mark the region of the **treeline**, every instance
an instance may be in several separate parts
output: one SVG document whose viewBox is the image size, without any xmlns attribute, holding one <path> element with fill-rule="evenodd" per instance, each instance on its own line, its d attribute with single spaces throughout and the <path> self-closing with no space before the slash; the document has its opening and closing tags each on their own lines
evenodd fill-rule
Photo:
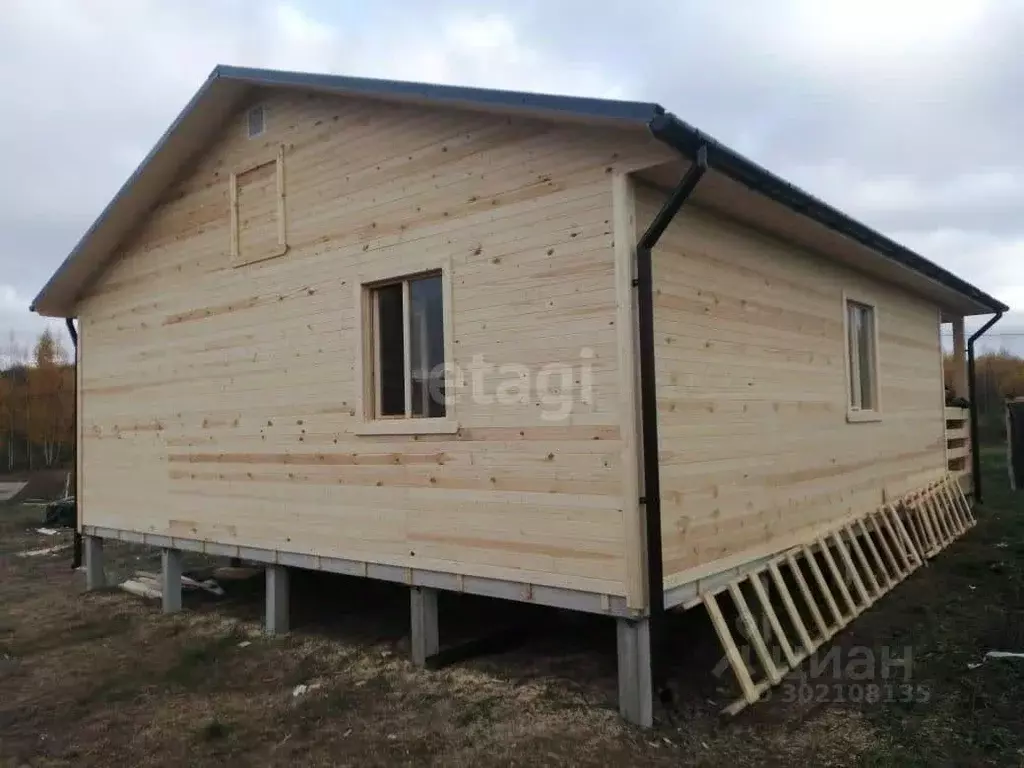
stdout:
<svg viewBox="0 0 1024 768">
<path fill-rule="evenodd" d="M 0 349 L 0 471 L 10 472 L 59 466 L 73 460 L 75 447 L 75 371 L 66 351 L 47 328 L 31 348 L 17 344 L 12 336 L 6 347 Z"/>
<path fill-rule="evenodd" d="M 1005 350 L 993 353 L 984 353 L 976 357 L 976 385 L 975 398 L 977 403 L 982 440 L 1002 440 L 1005 436 L 1004 408 L 1006 399 L 1012 397 L 1024 397 L 1024 359 Z M 951 385 L 953 380 L 952 356 L 947 355 L 944 361 L 944 370 L 947 386 Z"/>
</svg>

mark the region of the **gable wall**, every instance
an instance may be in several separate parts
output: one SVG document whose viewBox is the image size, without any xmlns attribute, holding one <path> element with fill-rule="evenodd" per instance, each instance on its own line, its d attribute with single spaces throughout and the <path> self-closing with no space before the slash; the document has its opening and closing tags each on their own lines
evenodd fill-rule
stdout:
<svg viewBox="0 0 1024 768">
<path fill-rule="evenodd" d="M 676 218 L 654 252 L 655 314 L 665 571 L 669 587 L 722 567 L 725 560 L 743 561 L 798 542 L 813 528 L 881 505 L 887 484 L 904 485 L 911 478 L 940 473 L 945 465 L 942 379 L 937 307 L 907 292 L 693 206 L 687 206 Z M 847 423 L 843 290 L 872 298 L 877 304 L 882 421 L 875 423 Z M 638 220 L 650 222 L 665 195 L 642 186 L 638 189 Z"/>
<path fill-rule="evenodd" d="M 194 170 L 176 186 L 82 303 L 82 515 L 84 524 L 623 594 L 626 580 L 610 182 L 624 139 L 610 132 L 483 115 L 296 94 L 267 96 L 267 135 L 247 140 L 240 113 Z M 569 364 L 575 374 L 551 396 L 572 399 L 571 417 L 559 421 L 544 417 L 562 406 L 533 394 L 522 403 L 497 405 L 487 401 L 508 376 L 486 375 L 482 399 L 462 392 L 451 414 L 462 427 L 457 435 L 356 436 L 356 286 L 367 277 L 414 272 L 433 258 L 451 267 L 454 363 L 468 369 L 477 355 L 492 364 L 524 364 L 535 374 L 547 363 Z M 229 254 L 229 174 L 272 159 L 284 145 L 288 253 L 236 269 Z M 240 239 L 243 244 L 273 240 L 272 206 L 257 206 Z M 591 349 L 591 395 L 584 403 L 581 349 Z"/>
</svg>

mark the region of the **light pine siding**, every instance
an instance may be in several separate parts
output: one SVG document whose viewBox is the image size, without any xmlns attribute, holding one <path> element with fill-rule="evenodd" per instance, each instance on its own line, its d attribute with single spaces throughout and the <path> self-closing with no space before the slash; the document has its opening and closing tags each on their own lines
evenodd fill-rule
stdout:
<svg viewBox="0 0 1024 768">
<path fill-rule="evenodd" d="M 666 583 L 673 586 L 729 561 L 740 562 L 789 544 L 815 527 L 881 504 L 885 485 L 943 468 L 944 458 L 938 315 L 935 306 L 892 286 L 692 206 L 684 208 L 654 251 L 655 314 Z M 881 420 L 874 423 L 847 423 L 846 342 L 843 329 L 844 291 L 871 299 L 877 307 Z M 665 195 L 642 186 L 638 194 L 639 221 L 650 221 Z"/>
<path fill-rule="evenodd" d="M 113 265 L 98 280 L 80 308 L 85 344 L 82 377 L 84 523 L 91 525 L 484 576 L 612 594 L 625 594 L 623 483 L 611 183 L 624 137 L 611 132 L 463 112 L 293 94 L 266 97 L 268 132 L 251 141 L 244 136 L 244 111 L 224 127 L 222 136 L 168 194 Z M 396 277 L 446 262 L 452 271 L 453 361 L 468 371 L 477 355 L 493 364 L 525 364 L 534 374 L 551 362 L 573 365 L 574 375 L 558 387 L 574 404 L 569 420 L 549 421 L 543 415 L 556 409 L 534 392 L 522 403 L 498 405 L 490 401 L 507 374 L 483 376 L 485 401 L 475 402 L 467 389 L 447 414 L 462 426 L 458 435 L 357 436 L 357 284 L 390 272 Z M 230 176 L 274 160 L 282 146 L 287 253 L 236 269 L 231 256 Z M 272 198 L 278 191 L 268 175 L 259 188 L 243 184 L 239 200 L 239 242 L 244 260 L 251 247 L 271 249 L 278 234 Z M 587 382 L 580 372 L 582 349 L 591 349 L 590 402 L 581 401 Z"/>
</svg>

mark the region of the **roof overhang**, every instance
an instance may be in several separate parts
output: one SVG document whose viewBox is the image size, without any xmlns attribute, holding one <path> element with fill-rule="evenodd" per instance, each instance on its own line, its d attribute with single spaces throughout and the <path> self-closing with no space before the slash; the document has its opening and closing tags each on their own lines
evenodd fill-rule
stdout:
<svg viewBox="0 0 1024 768">
<path fill-rule="evenodd" d="M 935 303 L 943 312 L 945 319 L 1001 311 L 945 282 L 881 253 L 838 229 L 827 227 L 790 207 L 744 185 L 717 169 L 710 167 L 686 204 L 707 209 L 810 252 L 827 255 L 830 260 L 842 263 L 864 274 L 902 287 Z M 640 179 L 668 193 L 690 166 L 690 161 L 680 159 L 639 172 Z"/>
<path fill-rule="evenodd" d="M 45 316 L 72 317 L 79 299 L 112 256 L 121 248 L 188 164 L 207 146 L 226 119 L 246 101 L 254 88 L 287 88 L 388 101 L 456 108 L 647 131 L 686 158 L 694 158 L 700 146 L 707 146 L 711 170 L 695 198 L 752 224 L 790 238 L 803 245 L 931 296 L 947 311 L 973 314 L 1007 311 L 1003 303 L 915 253 L 850 218 L 776 176 L 651 103 L 605 100 L 337 76 L 218 66 L 59 267 L 34 300 L 31 309 Z"/>
<path fill-rule="evenodd" d="M 710 171 L 698 187 L 693 201 L 703 202 L 755 227 L 783 237 L 809 249 L 846 263 L 859 270 L 905 286 L 917 293 L 934 299 L 941 308 L 953 314 L 971 315 L 1004 312 L 1010 310 L 1007 305 L 922 256 L 848 216 L 772 173 L 672 115 L 667 113 L 652 120 L 651 132 L 692 162 L 701 147 L 705 147 Z"/>
</svg>

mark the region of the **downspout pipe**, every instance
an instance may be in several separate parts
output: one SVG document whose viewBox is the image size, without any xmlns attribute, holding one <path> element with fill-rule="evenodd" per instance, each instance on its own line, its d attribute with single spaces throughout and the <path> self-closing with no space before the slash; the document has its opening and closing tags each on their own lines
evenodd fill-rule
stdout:
<svg viewBox="0 0 1024 768">
<path fill-rule="evenodd" d="M 77 409 L 78 396 L 77 389 L 77 369 L 79 361 L 78 356 L 78 334 L 72 317 L 64 320 L 75 351 L 75 383 L 76 389 L 73 400 L 75 404 L 74 415 L 74 422 L 76 426 L 75 457 L 76 462 L 75 479 L 77 485 L 77 453 L 80 449 L 77 438 L 79 432 L 77 428 L 79 416 Z M 82 564 L 82 537 L 79 528 L 76 524 L 73 540 L 73 554 L 72 569 L 78 569 Z M 79 500 L 76 493 L 76 509 L 77 511 Z"/>
<path fill-rule="evenodd" d="M 977 392 L 975 354 L 975 342 L 1004 316 L 1004 312 L 1000 311 L 988 321 L 977 331 L 968 338 L 968 391 L 970 430 L 970 444 L 972 468 L 972 479 L 975 504 L 982 502 L 982 483 L 980 457 Z"/>
<path fill-rule="evenodd" d="M 636 251 L 637 273 L 634 283 L 638 290 L 638 354 L 643 464 L 643 495 L 639 502 L 644 505 L 651 646 L 652 679 L 657 690 L 663 689 L 664 633 L 663 629 L 664 603 L 664 572 L 662 547 L 660 474 L 654 314 L 653 265 L 652 252 L 663 234 L 695 189 L 708 168 L 707 148 L 701 145 L 694 160 L 637 243 Z"/>
</svg>

